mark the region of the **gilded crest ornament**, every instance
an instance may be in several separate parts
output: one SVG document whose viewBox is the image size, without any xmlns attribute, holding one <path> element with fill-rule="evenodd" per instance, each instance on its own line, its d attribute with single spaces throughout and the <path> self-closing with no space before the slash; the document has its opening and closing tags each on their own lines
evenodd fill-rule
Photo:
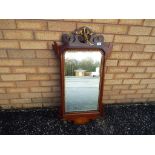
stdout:
<svg viewBox="0 0 155 155">
<path fill-rule="evenodd" d="M 90 39 L 93 34 L 93 32 L 87 27 L 83 27 L 78 30 L 74 32 L 76 33 L 75 34 L 79 35 L 79 40 L 84 43 L 88 43 L 88 44 L 92 45 L 92 42 L 91 44 Z"/>
<path fill-rule="evenodd" d="M 69 34 L 63 34 L 62 37 L 62 41 L 64 45 L 64 46 L 61 47 L 64 48 L 68 48 L 66 47 L 71 48 L 94 48 L 92 49 L 97 48 L 102 49 L 105 53 L 110 53 L 108 52 L 112 50 L 112 45 L 113 44 L 104 42 L 104 38 L 103 35 L 97 34 L 93 32 L 92 31 L 90 28 L 86 27 L 82 27 Z M 108 54 L 104 54 L 106 55 Z"/>
<path fill-rule="evenodd" d="M 72 44 L 76 45 L 81 43 L 82 44 L 86 44 L 90 46 L 95 45 L 102 45 L 102 44 L 104 40 L 103 36 L 102 35 L 98 35 L 92 32 L 92 30 L 87 27 L 82 27 L 80 28 L 74 32 L 70 34 L 63 34 L 62 39 L 63 42 L 67 44 Z"/>
</svg>

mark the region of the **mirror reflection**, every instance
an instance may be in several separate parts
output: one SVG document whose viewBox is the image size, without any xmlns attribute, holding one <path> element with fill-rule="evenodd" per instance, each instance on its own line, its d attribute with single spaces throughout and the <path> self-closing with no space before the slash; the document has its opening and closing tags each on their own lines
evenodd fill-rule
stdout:
<svg viewBox="0 0 155 155">
<path fill-rule="evenodd" d="M 98 110 L 98 104 L 99 90 L 100 72 L 101 60 L 102 56 L 100 51 L 66 51 L 65 56 L 65 112 L 89 111 L 94 110 Z"/>
</svg>

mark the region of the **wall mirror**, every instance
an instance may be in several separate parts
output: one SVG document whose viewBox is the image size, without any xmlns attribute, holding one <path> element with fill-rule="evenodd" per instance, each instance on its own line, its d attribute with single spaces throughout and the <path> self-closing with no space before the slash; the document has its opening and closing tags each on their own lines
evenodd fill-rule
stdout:
<svg viewBox="0 0 155 155">
<path fill-rule="evenodd" d="M 103 42 L 105 41 L 102 35 L 98 35 L 94 33 L 87 27 L 83 27 L 70 34 L 66 34 L 62 35 L 62 40 L 63 44 L 59 45 L 54 41 L 53 48 L 58 57 L 60 61 L 61 85 L 61 106 L 60 110 L 61 116 L 64 120 L 70 120 L 77 124 L 83 124 L 88 122 L 103 114 L 103 96 L 104 74 L 105 62 L 107 55 L 111 52 L 112 44 Z"/>
<path fill-rule="evenodd" d="M 99 92 L 100 78 L 100 72 L 102 55 L 100 51 L 66 51 L 65 54 L 64 59 L 65 57 L 65 63 L 64 67 L 65 71 L 65 85 L 64 83 L 65 89 L 65 112 L 80 112 L 97 111 L 98 109 Z"/>
</svg>

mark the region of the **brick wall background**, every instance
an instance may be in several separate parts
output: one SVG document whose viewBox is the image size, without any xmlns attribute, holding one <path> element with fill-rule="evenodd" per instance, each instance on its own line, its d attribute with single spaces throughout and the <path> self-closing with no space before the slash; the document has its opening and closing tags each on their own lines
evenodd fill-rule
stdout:
<svg viewBox="0 0 155 155">
<path fill-rule="evenodd" d="M 106 42 L 113 42 L 113 50 L 111 55 L 106 62 L 106 69 L 104 93 L 104 104 L 119 103 L 155 101 L 155 20 L 119 20 L 115 19 L 97 20 L 85 19 L 83 20 L 0 20 L 0 108 L 20 108 L 43 107 L 59 105 L 60 101 L 59 63 L 51 47 L 53 41 L 60 41 L 61 34 L 73 31 L 78 27 L 87 26 L 97 33 L 103 34 Z"/>
</svg>

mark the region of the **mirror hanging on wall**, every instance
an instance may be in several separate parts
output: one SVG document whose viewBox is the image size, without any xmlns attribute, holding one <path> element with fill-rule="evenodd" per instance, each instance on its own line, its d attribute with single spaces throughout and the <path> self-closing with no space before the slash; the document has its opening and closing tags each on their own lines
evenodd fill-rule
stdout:
<svg viewBox="0 0 155 155">
<path fill-rule="evenodd" d="M 65 120 L 70 120 L 77 124 L 85 124 L 91 120 L 95 119 L 103 114 L 103 94 L 104 74 L 105 62 L 106 58 L 112 50 L 112 43 L 104 43 L 104 38 L 102 35 L 94 33 L 92 30 L 87 27 L 82 27 L 69 34 L 62 34 L 62 44 L 58 45 L 55 41 L 53 45 L 53 48 L 60 61 L 61 89 L 61 100 L 60 113 L 61 117 Z"/>
</svg>

